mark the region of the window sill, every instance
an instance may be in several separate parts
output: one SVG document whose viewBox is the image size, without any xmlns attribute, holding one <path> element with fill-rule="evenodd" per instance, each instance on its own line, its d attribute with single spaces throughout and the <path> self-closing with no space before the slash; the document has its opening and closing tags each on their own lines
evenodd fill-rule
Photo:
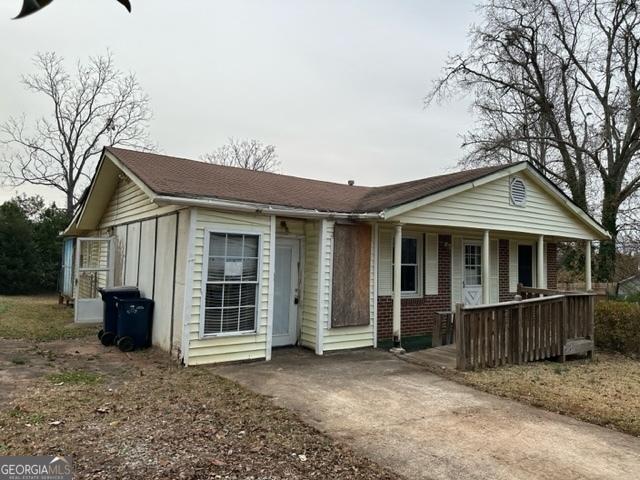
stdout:
<svg viewBox="0 0 640 480">
<path fill-rule="evenodd" d="M 256 330 L 250 330 L 252 331 L 230 332 L 215 333 L 209 334 L 204 334 L 200 335 L 199 339 L 202 340 L 213 339 L 215 338 L 234 337 L 250 336 L 258 334 Z"/>
<path fill-rule="evenodd" d="M 417 293 L 402 293 L 401 295 L 401 299 L 416 299 L 423 298 L 425 295 L 421 292 Z M 378 291 L 378 297 L 392 297 L 394 296 L 393 292 L 382 292 Z"/>
<path fill-rule="evenodd" d="M 401 299 L 406 299 L 404 298 L 411 299 L 416 299 L 424 297 L 422 293 L 404 293 L 402 294 L 401 295 Z"/>
</svg>

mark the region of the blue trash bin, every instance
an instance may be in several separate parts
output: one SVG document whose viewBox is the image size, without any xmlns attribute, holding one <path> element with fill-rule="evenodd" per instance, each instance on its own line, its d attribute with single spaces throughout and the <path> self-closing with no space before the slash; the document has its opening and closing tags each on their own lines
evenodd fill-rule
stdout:
<svg viewBox="0 0 640 480">
<path fill-rule="evenodd" d="M 151 346 L 152 321 L 154 304 L 153 300 L 145 298 L 116 298 L 116 304 L 118 313 L 117 330 L 117 337 L 116 344 L 121 351 L 126 352 L 131 351 L 137 348 L 147 348 Z"/>
<path fill-rule="evenodd" d="M 103 327 L 97 335 L 103 345 L 108 346 L 115 343 L 117 332 L 117 326 L 118 312 L 116 306 L 116 297 L 123 298 L 140 298 L 139 288 L 132 286 L 122 286 L 120 287 L 111 287 L 99 289 L 104 304 L 103 309 Z"/>
</svg>

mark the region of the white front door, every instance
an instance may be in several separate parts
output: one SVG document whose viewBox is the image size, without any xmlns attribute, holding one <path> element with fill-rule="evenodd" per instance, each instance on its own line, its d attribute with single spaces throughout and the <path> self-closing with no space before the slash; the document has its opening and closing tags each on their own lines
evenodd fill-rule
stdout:
<svg viewBox="0 0 640 480">
<path fill-rule="evenodd" d="M 78 238 L 76 244 L 74 311 L 74 322 L 101 322 L 103 318 L 103 303 L 99 292 L 99 288 L 110 287 L 113 283 L 112 238 Z"/>
<path fill-rule="evenodd" d="M 299 245 L 299 241 L 294 239 L 287 239 L 277 238 L 276 243 L 274 300 L 272 346 L 294 345 L 297 339 L 298 287 Z"/>
<path fill-rule="evenodd" d="M 482 245 L 479 243 L 465 242 L 463 248 L 463 296 L 465 305 L 477 305 L 482 303 Z"/>
</svg>

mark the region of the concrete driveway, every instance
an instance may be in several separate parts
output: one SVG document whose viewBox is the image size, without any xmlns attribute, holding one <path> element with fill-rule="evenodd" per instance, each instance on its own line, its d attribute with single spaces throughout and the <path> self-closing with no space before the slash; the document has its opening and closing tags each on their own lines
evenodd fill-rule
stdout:
<svg viewBox="0 0 640 480">
<path fill-rule="evenodd" d="M 486 394 L 441 378 L 381 351 L 362 351 L 316 356 L 304 349 L 275 350 L 272 362 L 215 367 L 216 373 L 236 381 L 255 391 L 273 397 L 276 403 L 299 413 L 302 418 L 329 435 L 349 445 L 355 450 L 411 479 L 635 479 L 640 478 L 640 439 Z"/>
</svg>

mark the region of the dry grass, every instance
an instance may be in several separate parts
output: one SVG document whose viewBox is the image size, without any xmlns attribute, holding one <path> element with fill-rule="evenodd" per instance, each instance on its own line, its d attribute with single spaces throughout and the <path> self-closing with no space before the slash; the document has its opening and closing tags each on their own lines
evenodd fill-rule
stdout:
<svg viewBox="0 0 640 480">
<path fill-rule="evenodd" d="M 46 295 L 44 296 L 0 296 L 0 338 L 17 339 L 24 339 L 36 341 L 46 341 L 69 338 L 77 338 L 97 333 L 96 326 L 79 326 L 73 324 L 73 309 L 67 306 L 59 305 L 56 296 Z"/>
<path fill-rule="evenodd" d="M 517 366 L 511 366 L 474 372 L 466 372 L 455 375 L 460 381 L 485 391 L 524 402 L 586 421 L 616 429 L 640 437 L 640 362 L 621 355 L 605 353 L 598 353 L 595 361 L 577 360 L 564 363 L 540 362 Z"/>
<path fill-rule="evenodd" d="M 397 475 L 354 453 L 347 447 L 336 443 L 301 421 L 295 414 L 273 405 L 268 398 L 253 393 L 228 380 L 219 377 L 206 368 L 182 368 L 162 359 L 167 357 L 157 352 L 131 354 L 134 362 L 127 362 L 127 355 L 116 353 L 124 359 L 121 368 L 101 370 L 100 359 L 91 366 L 93 370 L 80 370 L 36 382 L 15 399 L 10 407 L 0 411 L 0 451 L 7 455 L 44 454 L 73 455 L 77 478 L 199 479 L 203 478 L 266 479 L 396 479 Z M 101 381 L 85 381 L 86 377 L 94 380 L 100 374 Z"/>
<path fill-rule="evenodd" d="M 114 348 L 103 348 L 96 338 L 59 340 L 43 343 L 42 339 L 75 336 L 81 332 L 69 328 L 70 310 L 59 306 L 49 298 L 0 297 L 0 304 L 5 310 L 0 316 L 0 335 L 28 340 L 0 339 L 0 455 L 73 455 L 75 477 L 86 479 L 177 479 L 188 480 L 216 478 L 227 479 L 396 479 L 400 477 L 320 433 L 289 411 L 275 406 L 271 401 L 215 374 L 206 367 L 182 368 L 169 359 L 166 353 L 154 349 L 125 354 Z"/>
</svg>

